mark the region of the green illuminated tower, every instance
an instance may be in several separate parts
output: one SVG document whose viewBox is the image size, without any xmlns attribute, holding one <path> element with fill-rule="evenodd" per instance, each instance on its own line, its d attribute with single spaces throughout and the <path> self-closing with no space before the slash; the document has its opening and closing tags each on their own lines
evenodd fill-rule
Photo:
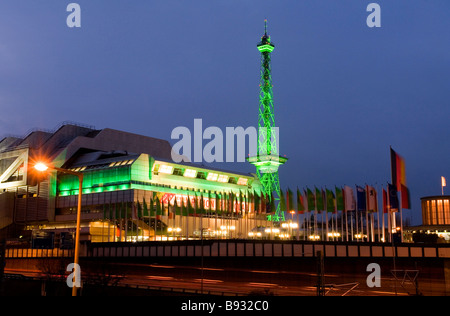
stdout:
<svg viewBox="0 0 450 316">
<path fill-rule="evenodd" d="M 287 158 L 279 156 L 278 148 L 278 129 L 275 124 L 271 69 L 271 54 L 275 47 L 267 33 L 267 20 L 265 20 L 265 32 L 257 46 L 261 54 L 261 72 L 259 101 L 258 136 L 258 142 L 257 155 L 248 158 L 248 161 L 256 167 L 258 177 L 264 189 L 264 193 L 278 202 L 281 194 L 278 167 L 286 162 Z M 284 221 L 284 213 L 280 211 L 280 207 L 277 203 L 276 213 L 268 219 L 276 222 Z"/>
</svg>

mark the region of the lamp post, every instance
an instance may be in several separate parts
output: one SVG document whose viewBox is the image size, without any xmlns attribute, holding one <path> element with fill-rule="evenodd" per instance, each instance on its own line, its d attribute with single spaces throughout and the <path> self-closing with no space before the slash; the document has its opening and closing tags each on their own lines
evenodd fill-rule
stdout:
<svg viewBox="0 0 450 316">
<path fill-rule="evenodd" d="M 79 181 L 79 191 L 78 196 L 77 215 L 76 225 L 75 240 L 75 244 L 74 265 L 74 277 L 76 281 L 81 281 L 76 279 L 81 275 L 76 271 L 79 266 L 79 255 L 80 233 L 81 211 L 82 193 L 83 173 L 73 171 L 52 166 L 49 166 L 43 163 L 38 163 L 33 167 L 37 170 L 41 172 L 48 171 L 46 170 L 50 169 L 64 173 L 73 175 L 78 177 Z M 76 284 L 79 282 L 73 282 L 72 292 L 72 296 L 77 296 L 77 289 Z"/>
</svg>

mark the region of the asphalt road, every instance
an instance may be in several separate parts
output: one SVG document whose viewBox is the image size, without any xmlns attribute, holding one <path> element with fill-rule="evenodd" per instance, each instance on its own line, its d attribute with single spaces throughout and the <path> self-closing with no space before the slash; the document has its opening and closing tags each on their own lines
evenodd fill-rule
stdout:
<svg viewBox="0 0 450 316">
<path fill-rule="evenodd" d="M 158 263 L 110 262 L 106 264 L 97 262 L 81 262 L 82 277 L 88 278 L 90 274 L 102 274 L 120 277 L 120 284 L 124 285 L 183 290 L 220 294 L 227 295 L 265 295 L 288 296 L 317 296 L 317 286 L 319 278 L 315 267 L 310 265 L 308 269 L 300 269 L 296 270 L 291 268 L 284 269 L 280 266 L 245 264 L 213 264 L 185 264 Z M 363 269 L 346 269 L 336 266 L 332 268 L 326 266 L 322 284 L 325 286 L 324 291 L 328 296 L 374 296 L 435 295 L 445 295 L 445 281 L 438 275 L 430 273 L 426 276 L 418 270 L 398 271 L 396 279 L 390 270 L 381 273 L 380 287 L 368 288 L 366 280 L 369 274 Z M 43 275 L 42 271 L 34 267 L 20 268 L 7 266 L 4 272 L 35 276 Z"/>
</svg>

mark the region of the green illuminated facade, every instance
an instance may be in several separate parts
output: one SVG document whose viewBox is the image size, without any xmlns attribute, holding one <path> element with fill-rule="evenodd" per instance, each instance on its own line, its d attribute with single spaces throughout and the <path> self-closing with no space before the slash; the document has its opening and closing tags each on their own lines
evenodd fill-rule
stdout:
<svg viewBox="0 0 450 316">
<path fill-rule="evenodd" d="M 257 46 L 261 54 L 261 76 L 260 83 L 259 106 L 258 127 L 259 131 L 258 148 L 258 152 L 257 156 L 249 157 L 248 161 L 256 167 L 258 177 L 263 187 L 265 194 L 278 201 L 280 196 L 280 184 L 278 170 L 279 166 L 286 162 L 287 158 L 279 156 L 278 147 L 278 134 L 275 122 L 271 69 L 271 54 L 275 47 L 267 33 L 267 21 L 265 21 L 265 32 Z M 276 222 L 284 221 L 284 213 L 280 211 L 280 207 L 278 204 L 275 214 L 269 216 L 269 219 Z"/>
<path fill-rule="evenodd" d="M 6 138 L 0 141 L 0 207 L 0 229 L 10 229 L 11 237 L 31 238 L 33 243 L 40 240 L 36 247 L 47 246 L 50 239 L 55 248 L 59 239 L 66 241 L 74 234 L 79 186 L 78 177 L 59 171 L 51 171 L 45 175 L 37 175 L 32 164 L 43 158 L 57 168 L 83 173 L 81 220 L 81 240 L 94 242 L 182 240 L 204 238 L 224 239 L 231 238 L 287 238 L 285 232 L 279 230 L 271 231 L 272 224 L 267 218 L 266 201 L 262 194 L 264 189 L 256 175 L 211 168 L 191 163 L 175 163 L 172 159 L 172 149 L 168 141 L 110 129 L 97 130 L 90 128 L 71 125 L 65 125 L 54 132 L 33 132 L 25 138 Z M 44 236 L 53 236 L 47 240 Z M 40 156 L 45 151 L 46 157 Z"/>
</svg>

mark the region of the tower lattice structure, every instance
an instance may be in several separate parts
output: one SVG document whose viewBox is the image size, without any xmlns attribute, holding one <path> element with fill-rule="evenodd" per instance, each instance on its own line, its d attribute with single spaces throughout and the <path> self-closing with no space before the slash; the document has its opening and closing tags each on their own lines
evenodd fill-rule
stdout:
<svg viewBox="0 0 450 316">
<path fill-rule="evenodd" d="M 281 191 L 278 170 L 279 166 L 286 162 L 287 158 L 280 156 L 278 143 L 279 139 L 279 130 L 275 124 L 273 93 L 273 88 L 271 72 L 271 54 L 275 47 L 267 33 L 267 20 L 265 20 L 265 32 L 257 46 L 261 56 L 259 105 L 258 128 L 258 140 L 257 155 L 248 158 L 248 161 L 256 167 L 257 175 L 263 187 L 264 194 L 279 202 Z M 279 203 L 275 203 L 276 207 L 275 213 L 269 216 L 269 220 L 276 222 L 285 221 L 284 212 L 281 211 Z"/>
</svg>

